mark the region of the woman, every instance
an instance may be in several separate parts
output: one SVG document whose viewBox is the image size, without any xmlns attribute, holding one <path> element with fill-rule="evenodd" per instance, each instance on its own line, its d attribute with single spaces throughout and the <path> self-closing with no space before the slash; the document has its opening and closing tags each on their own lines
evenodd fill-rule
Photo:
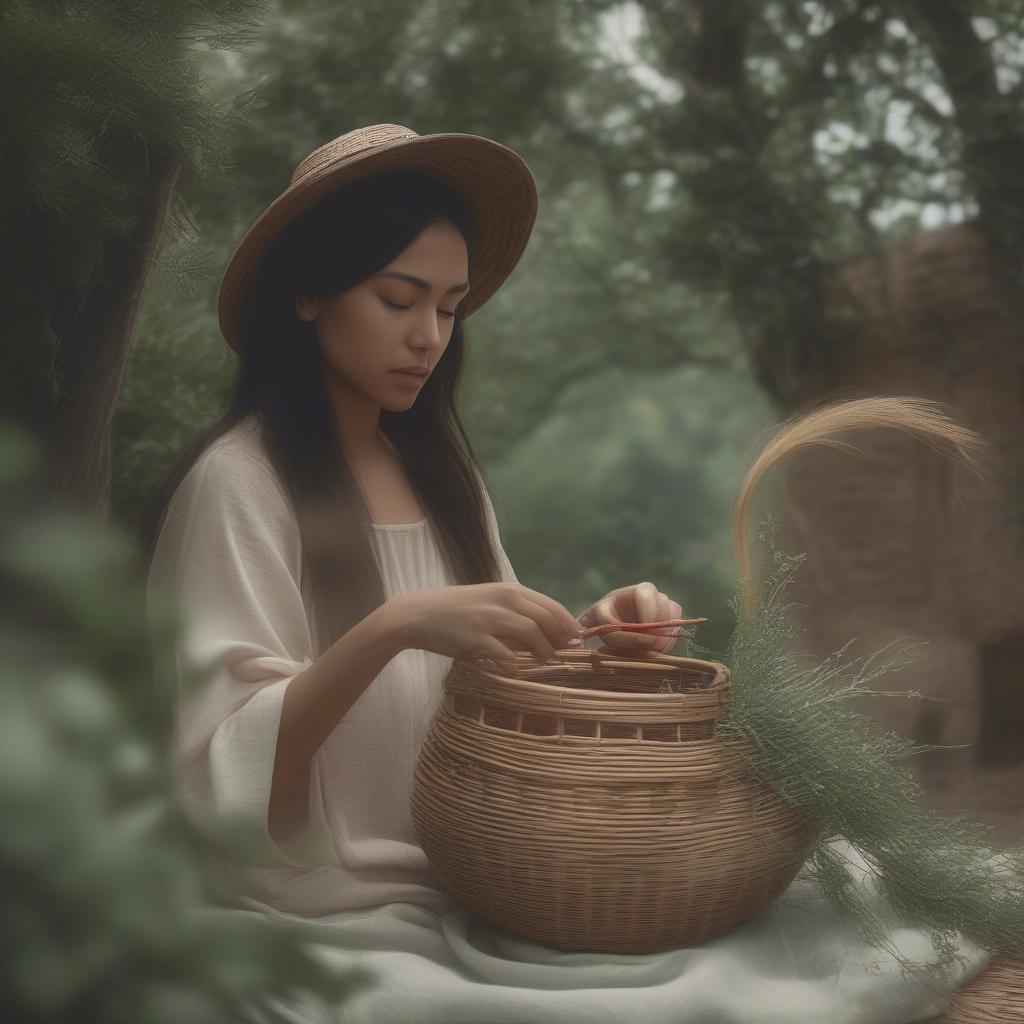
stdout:
<svg viewBox="0 0 1024 1024">
<path fill-rule="evenodd" d="M 490 140 L 458 134 L 423 136 L 397 125 L 376 125 L 349 133 L 311 153 L 238 245 L 220 285 L 220 328 L 241 360 L 228 413 L 183 456 L 155 509 L 148 599 L 174 601 L 184 616 L 184 644 L 170 682 L 177 685 L 173 751 L 182 804 L 209 841 L 208 876 L 222 902 L 310 921 L 311 939 L 342 967 L 358 962 L 377 971 L 381 985 L 339 1008 L 277 1007 L 281 1019 L 374 1021 L 735 1020 L 872 1020 L 917 1021 L 936 998 L 905 981 L 865 982 L 856 972 L 874 957 L 826 914 L 786 935 L 781 908 L 701 949 L 638 957 L 565 954 L 490 931 L 446 894 L 416 841 L 409 810 L 413 763 L 453 658 L 479 657 L 510 670 L 518 647 L 545 661 L 587 624 L 676 618 L 682 608 L 647 581 L 611 592 L 576 619 L 560 603 L 519 583 L 501 545 L 494 511 L 455 407 L 467 317 L 493 294 L 521 257 L 537 214 L 536 183 L 518 155 Z M 670 649 L 674 638 L 617 633 L 604 641 L 619 650 Z M 837 949 L 850 959 L 853 975 L 834 959 Z M 193 689 L 185 685 L 195 669 L 207 670 Z M 859 1016 L 841 1015 L 850 994 Z"/>
</svg>

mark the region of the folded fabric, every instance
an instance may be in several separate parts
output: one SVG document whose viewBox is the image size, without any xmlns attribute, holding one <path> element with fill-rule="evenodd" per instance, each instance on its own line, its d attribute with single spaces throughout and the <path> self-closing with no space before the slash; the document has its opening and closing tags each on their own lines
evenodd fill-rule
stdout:
<svg viewBox="0 0 1024 1024">
<path fill-rule="evenodd" d="M 254 1009 L 266 1023 L 315 1024 L 651 1024 L 907 1024 L 926 1020 L 948 1009 L 948 994 L 969 982 L 989 961 L 989 953 L 962 936 L 958 944 L 962 960 L 940 966 L 928 930 L 900 923 L 856 849 L 841 839 L 831 844 L 850 859 L 851 870 L 888 926 L 888 944 L 908 961 L 931 965 L 926 981 L 904 973 L 895 955 L 864 943 L 852 922 L 833 912 L 816 880 L 805 869 L 774 904 L 727 934 L 697 947 L 640 955 L 564 952 L 498 931 L 452 898 L 441 911 L 403 903 L 312 919 L 284 915 L 301 928 L 302 943 L 321 960 L 340 969 L 359 967 L 374 975 L 374 987 L 360 991 L 335 1008 L 311 997 Z M 208 909 L 206 913 L 245 914 L 274 913 L 249 900 L 245 909 Z"/>
</svg>

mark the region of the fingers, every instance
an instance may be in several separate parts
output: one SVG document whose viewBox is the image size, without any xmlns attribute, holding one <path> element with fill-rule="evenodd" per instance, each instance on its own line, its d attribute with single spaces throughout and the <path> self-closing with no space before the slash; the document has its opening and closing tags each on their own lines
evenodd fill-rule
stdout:
<svg viewBox="0 0 1024 1024">
<path fill-rule="evenodd" d="M 556 645 L 552 643 L 538 624 L 527 616 L 513 613 L 514 617 L 509 620 L 509 624 L 501 635 L 510 640 L 512 646 L 517 649 L 529 651 L 539 663 L 544 664 L 551 660 L 555 655 Z"/>
<path fill-rule="evenodd" d="M 656 609 L 651 619 L 646 621 L 663 621 L 672 617 L 670 613 L 672 603 L 666 594 L 656 590 Z M 663 653 L 668 650 L 674 643 L 674 638 L 666 633 L 659 635 L 651 635 L 654 642 L 651 649 Z"/>
<path fill-rule="evenodd" d="M 511 584 L 512 608 L 520 614 L 528 617 L 535 622 L 553 648 L 565 646 L 567 640 L 580 635 L 580 623 L 564 605 L 545 594 L 519 584 Z"/>
<path fill-rule="evenodd" d="M 674 648 L 678 641 L 679 631 L 682 627 L 676 627 L 672 630 L 672 634 L 662 639 L 665 645 L 662 650 L 666 653 Z M 682 606 L 677 602 L 669 601 L 668 606 L 668 614 L 664 617 L 667 619 L 682 618 Z"/>
<path fill-rule="evenodd" d="M 598 613 L 597 622 L 621 621 L 639 621 L 637 608 L 635 603 L 634 586 L 618 587 L 611 591 L 595 605 L 595 609 Z"/>
<path fill-rule="evenodd" d="M 603 621 L 643 622 L 653 621 L 657 608 L 658 591 L 651 582 L 643 582 L 628 587 L 618 588 L 610 593 L 598 606 L 608 605 L 607 611 L 602 608 Z M 602 643 L 619 652 L 640 652 L 654 648 L 658 642 L 655 637 L 641 633 L 615 631 L 602 635 Z"/>
<path fill-rule="evenodd" d="M 474 658 L 491 664 L 499 674 L 513 677 L 517 674 L 518 664 L 515 651 L 495 637 L 484 637 L 478 651 L 473 653 Z"/>
<path fill-rule="evenodd" d="M 620 612 L 614 592 L 601 600 L 594 606 L 591 618 L 592 624 L 601 624 L 613 621 L 629 621 L 631 617 L 631 612 Z"/>
<path fill-rule="evenodd" d="M 636 606 L 637 617 L 635 621 L 644 622 L 658 621 L 661 617 L 659 611 L 663 598 L 666 609 L 668 601 L 667 596 L 660 593 L 652 582 L 640 582 L 634 586 L 634 602 Z"/>
<path fill-rule="evenodd" d="M 623 621 L 650 622 L 661 621 L 680 616 L 681 606 L 671 600 L 650 581 L 644 581 L 627 588 L 620 588 L 612 593 L 606 601 L 613 605 L 604 621 L 619 618 Z M 636 651 L 651 650 L 663 653 L 671 649 L 676 643 L 676 637 L 663 634 L 648 634 L 617 631 L 604 635 L 602 639 L 605 645 L 623 651 Z"/>
</svg>

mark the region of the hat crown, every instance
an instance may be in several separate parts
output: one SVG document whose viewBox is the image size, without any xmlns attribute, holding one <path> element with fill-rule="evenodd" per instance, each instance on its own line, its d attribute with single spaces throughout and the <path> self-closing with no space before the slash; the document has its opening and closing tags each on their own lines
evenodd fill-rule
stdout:
<svg viewBox="0 0 1024 1024">
<path fill-rule="evenodd" d="M 419 137 L 418 133 L 402 125 L 384 123 L 358 128 L 328 142 L 308 154 L 296 167 L 291 178 L 290 186 L 305 178 L 313 176 L 332 167 L 354 161 L 376 150 L 388 148 L 398 143 Z"/>
<path fill-rule="evenodd" d="M 538 200 L 536 182 L 522 158 L 512 150 L 484 137 L 461 133 L 420 134 L 403 125 L 386 123 L 357 128 L 314 149 L 296 166 L 290 183 L 253 223 L 237 245 L 225 268 L 218 292 L 218 316 L 223 336 L 231 349 L 241 351 L 257 277 L 271 248 L 289 227 L 334 190 L 371 174 L 404 170 L 433 175 L 461 193 L 471 206 L 478 235 L 477 261 L 473 268 L 471 284 L 460 305 L 463 321 L 484 304 L 516 265 L 529 237 L 537 211 Z"/>
</svg>

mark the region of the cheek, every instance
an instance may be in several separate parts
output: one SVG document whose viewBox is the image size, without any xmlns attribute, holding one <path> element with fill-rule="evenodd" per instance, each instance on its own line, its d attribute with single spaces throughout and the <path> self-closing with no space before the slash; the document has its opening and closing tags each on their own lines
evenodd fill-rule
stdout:
<svg viewBox="0 0 1024 1024">
<path fill-rule="evenodd" d="M 338 297 L 324 308 L 319 319 L 321 338 L 326 348 L 340 354 L 366 344 L 386 333 L 387 321 L 363 296 L 348 295 Z"/>
<path fill-rule="evenodd" d="M 387 318 L 368 304 L 351 304 L 341 316 L 340 311 L 322 323 L 320 330 L 321 347 L 325 362 L 332 371 L 354 379 L 376 376 L 387 367 L 387 357 L 390 350 L 389 343 L 394 326 Z"/>
</svg>

